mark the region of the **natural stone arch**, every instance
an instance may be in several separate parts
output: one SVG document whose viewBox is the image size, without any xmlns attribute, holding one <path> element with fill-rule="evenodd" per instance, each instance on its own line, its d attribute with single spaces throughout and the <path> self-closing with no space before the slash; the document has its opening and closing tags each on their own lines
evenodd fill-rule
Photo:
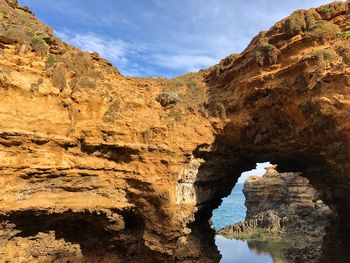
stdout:
<svg viewBox="0 0 350 263">
<path fill-rule="evenodd" d="M 206 161 L 199 171 L 198 195 L 207 189 L 209 183 L 213 190 L 208 205 L 201 209 L 198 215 L 204 221 L 210 217 L 210 212 L 220 204 L 221 198 L 229 193 L 234 183 L 242 172 L 251 168 L 258 162 L 270 161 L 277 164 L 281 171 L 301 172 L 322 195 L 322 199 L 329 205 L 335 214 L 334 223 L 328 229 L 324 246 L 326 263 L 328 255 L 337 255 L 339 262 L 345 262 L 349 245 L 350 228 L 348 223 L 350 219 L 350 197 L 347 193 L 350 187 L 349 166 L 349 143 L 350 133 L 348 125 L 350 118 L 349 112 L 350 108 L 347 100 L 350 89 L 349 64 L 343 54 L 343 46 L 349 47 L 349 40 L 331 32 L 323 31 L 318 35 L 310 34 L 307 28 L 290 32 L 288 25 L 297 17 L 306 22 L 309 16 L 317 17 L 323 23 L 329 23 L 344 31 L 348 26 L 345 18 L 349 11 L 348 3 L 335 3 L 330 6 L 335 8 L 332 15 L 325 15 L 322 8 L 298 12 L 276 24 L 272 29 L 257 36 L 241 55 L 226 58 L 207 75 L 207 83 L 209 87 L 209 107 L 215 108 L 219 105 L 225 105 L 225 123 L 209 150 L 199 147 L 197 154 Z M 276 53 L 263 52 L 263 59 L 259 60 L 260 50 L 270 50 L 270 46 Z M 324 57 L 331 53 L 329 62 Z M 331 250 L 337 247 L 336 253 Z"/>
<path fill-rule="evenodd" d="M 48 57 L 32 51 L 31 42 L 28 34 L 16 34 L 1 38 L 4 55 L 0 62 L 5 69 L 1 74 L 2 89 L 0 146 L 1 158 L 0 246 L 30 257 L 34 256 L 26 244 L 31 243 L 34 247 L 53 249 L 44 242 L 32 242 L 35 233 L 45 241 L 58 241 L 57 235 L 40 233 L 58 233 L 64 240 L 56 243 L 55 248 L 69 247 L 78 250 L 76 245 L 66 241 L 73 241 L 88 249 L 96 244 L 101 255 L 83 255 L 86 260 L 103 259 L 110 252 L 113 257 L 130 262 L 210 262 L 218 262 L 219 256 L 213 242 L 214 233 L 208 222 L 212 211 L 230 191 L 241 172 L 251 169 L 258 162 L 268 160 L 278 164 L 282 170 L 302 172 L 323 195 L 325 200 L 338 215 L 338 219 L 328 233 L 327 241 L 335 246 L 348 244 L 349 194 L 349 127 L 349 39 L 342 35 L 349 27 L 349 3 L 337 3 L 314 10 L 297 12 L 268 31 L 257 36 L 242 54 L 230 56 L 211 69 L 179 77 L 179 92 L 190 89 L 169 105 L 159 104 L 156 98 L 174 84 L 171 80 L 126 78 L 97 54 L 85 53 L 69 46 L 53 36 L 49 28 L 36 20 L 28 9 L 19 7 L 16 0 L 0 0 L 0 4 L 8 14 L 4 19 L 23 33 L 26 29 L 24 18 L 37 27 L 36 32 L 47 32 Z M 92 221 L 94 230 L 89 235 L 75 227 Z M 0 259 L 21 262 L 4 248 L 0 252 Z M 111 240 L 101 240 L 98 233 L 106 231 L 112 235 Z M 72 238 L 70 229 L 80 230 L 84 235 Z M 34 234 L 31 230 L 35 222 L 43 222 Z M 59 74 L 63 62 L 69 74 Z M 17 236 L 17 231 L 27 232 L 29 236 Z M 206 85 L 201 83 L 202 75 L 206 75 Z M 52 252 L 45 252 L 42 256 L 47 257 Z M 57 74 L 62 82 L 57 83 Z"/>
</svg>

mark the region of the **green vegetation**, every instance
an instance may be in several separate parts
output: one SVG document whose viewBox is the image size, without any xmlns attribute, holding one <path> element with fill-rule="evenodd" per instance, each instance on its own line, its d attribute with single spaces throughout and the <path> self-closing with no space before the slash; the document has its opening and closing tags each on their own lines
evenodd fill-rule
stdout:
<svg viewBox="0 0 350 263">
<path fill-rule="evenodd" d="M 341 34 L 343 38 L 348 39 L 350 38 L 350 30 L 346 30 L 348 31 L 343 31 Z"/>
<path fill-rule="evenodd" d="M 340 32 L 340 28 L 335 24 L 329 21 L 322 20 L 318 20 L 317 13 L 309 11 L 305 11 L 301 10 L 295 12 L 286 20 L 285 25 L 286 32 L 290 33 L 294 35 L 304 32 L 306 37 L 306 38 L 313 39 L 322 38 L 331 39 L 339 36 Z M 328 5 L 322 7 L 316 10 L 324 17 L 332 16 L 336 10 L 337 5 Z"/>
<path fill-rule="evenodd" d="M 257 62 L 258 62 L 260 66 L 265 66 L 272 65 L 276 63 L 277 63 L 278 57 L 278 49 L 273 45 L 268 43 L 267 40 L 263 39 L 262 39 L 260 43 L 258 44 L 254 54 Z"/>
<path fill-rule="evenodd" d="M 301 32 L 305 30 L 307 25 L 306 26 L 305 16 L 303 11 L 295 11 L 286 21 L 286 22 L 285 26 L 287 31 L 293 33 L 293 34 Z"/>
<path fill-rule="evenodd" d="M 164 117 L 168 118 L 172 118 L 178 122 L 184 121 L 183 115 L 187 113 L 185 112 L 197 113 L 203 116 L 208 116 L 208 111 L 207 106 L 208 102 L 207 91 L 207 87 L 204 81 L 204 72 L 200 72 L 194 73 L 191 72 L 181 76 L 171 79 L 159 79 L 158 82 L 163 87 L 163 91 L 158 95 L 157 100 L 164 107 L 168 108 L 170 110 L 165 113 Z"/>
<path fill-rule="evenodd" d="M 209 105 L 208 110 L 209 116 L 214 117 L 224 117 L 226 116 L 226 112 L 225 107 L 222 103 L 218 102 L 216 103 L 211 103 L 213 104 Z"/>
<path fill-rule="evenodd" d="M 174 92 L 163 92 L 158 95 L 157 100 L 163 107 L 167 107 L 171 105 L 175 105 L 180 99 L 178 94 Z"/>
<path fill-rule="evenodd" d="M 315 17 L 311 14 L 306 14 L 305 18 L 306 24 L 306 28 L 307 30 L 311 30 L 313 29 L 317 26 Z"/>
<path fill-rule="evenodd" d="M 221 72 L 222 68 L 220 64 L 218 64 L 214 66 L 214 71 L 215 69 L 216 76 L 219 76 Z"/>
<path fill-rule="evenodd" d="M 315 39 L 319 38 L 330 39 L 335 38 L 340 35 L 341 32 L 339 27 L 333 23 L 328 21 L 316 21 L 315 24 L 315 26 L 310 30 L 306 32 L 305 33 L 306 38 L 311 38 Z"/>
<path fill-rule="evenodd" d="M 49 47 L 43 38 L 39 36 L 35 35 L 32 39 L 31 41 L 31 45 L 34 51 L 38 54 L 42 56 L 47 55 L 48 51 L 49 51 Z"/>
<path fill-rule="evenodd" d="M 187 84 L 187 87 L 193 89 L 197 88 L 197 83 L 193 82 L 191 82 Z"/>
<path fill-rule="evenodd" d="M 326 67 L 334 60 L 337 55 L 335 51 L 331 49 L 322 49 L 324 50 L 319 50 L 315 52 L 315 56 L 317 57 L 318 61 L 318 65 L 324 68 L 325 67 Z"/>
<path fill-rule="evenodd" d="M 346 2 L 342 2 L 338 1 L 327 5 L 322 6 L 318 8 L 317 7 L 317 12 L 321 15 L 323 19 L 329 19 L 335 16 L 339 11 L 340 10 L 346 10 L 348 3 Z"/>
</svg>

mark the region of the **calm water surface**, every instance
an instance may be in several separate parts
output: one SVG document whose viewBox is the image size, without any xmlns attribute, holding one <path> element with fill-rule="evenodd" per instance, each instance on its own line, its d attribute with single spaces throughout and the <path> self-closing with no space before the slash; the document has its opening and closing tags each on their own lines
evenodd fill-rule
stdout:
<svg viewBox="0 0 350 263">
<path fill-rule="evenodd" d="M 277 242 L 257 241 L 247 241 L 243 240 L 227 239 L 222 236 L 216 236 L 216 244 L 222 256 L 220 263 L 289 263 L 284 258 L 281 250 L 283 246 L 283 244 Z"/>
<path fill-rule="evenodd" d="M 217 235 L 215 241 L 217 246 L 222 256 L 221 263 L 288 263 L 283 257 L 282 251 L 283 244 L 275 242 L 259 241 L 250 241 L 230 239 Z M 232 191 L 231 195 L 224 199 L 221 205 L 218 209 L 214 210 L 212 219 L 215 229 L 219 229 L 228 225 L 242 221 L 245 219 L 246 212 L 246 208 L 244 204 L 245 198 L 242 191 L 243 187 L 243 184 L 237 184 Z"/>
</svg>

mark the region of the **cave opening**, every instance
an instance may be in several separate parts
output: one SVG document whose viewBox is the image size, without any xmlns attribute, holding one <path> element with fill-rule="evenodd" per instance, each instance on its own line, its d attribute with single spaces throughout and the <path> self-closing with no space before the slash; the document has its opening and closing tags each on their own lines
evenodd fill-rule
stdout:
<svg viewBox="0 0 350 263">
<path fill-rule="evenodd" d="M 266 162 L 262 163 L 256 163 L 256 167 L 248 171 L 242 173 L 238 179 L 230 194 L 226 197 L 222 199 L 222 203 L 218 208 L 213 211 L 212 221 L 214 229 L 218 230 L 222 228 L 241 221 L 244 221 L 246 214 L 245 197 L 242 190 L 245 182 L 249 176 L 262 176 L 265 172 L 265 168 L 271 166 L 271 162 Z"/>
<path fill-rule="evenodd" d="M 272 251 L 268 249 L 259 241 L 254 242 L 232 237 L 228 235 L 220 233 L 221 229 L 224 229 L 238 223 L 243 222 L 246 218 L 247 209 L 245 204 L 246 200 L 245 196 L 243 192 L 244 184 L 249 177 L 254 176 L 262 176 L 266 171 L 266 169 L 272 165 L 269 161 L 262 163 L 256 163 L 255 168 L 241 174 L 231 192 L 227 197 L 223 198 L 220 206 L 213 211 L 212 222 L 212 226 L 217 233 L 215 240 L 216 245 L 222 257 L 220 261 L 221 263 L 230 262 L 261 262 L 263 263 L 272 262 L 274 255 L 270 255 Z M 274 248 L 274 243 L 268 243 L 269 248 Z M 281 256 L 279 262 L 283 262 Z"/>
<path fill-rule="evenodd" d="M 323 239 L 326 233 L 326 229 L 331 223 L 333 215 L 331 210 L 321 199 L 322 195 L 313 187 L 310 181 L 299 172 L 278 172 L 278 167 L 270 162 L 256 163 L 256 168 L 242 173 L 228 196 L 222 199 L 221 205 L 213 211 L 212 220 L 212 228 L 216 231 L 215 243 L 222 257 L 220 263 L 233 262 L 257 262 L 266 263 L 280 262 L 284 263 L 297 262 L 317 262 L 322 252 Z M 314 251 L 314 253 L 305 253 L 305 251 Z"/>
</svg>

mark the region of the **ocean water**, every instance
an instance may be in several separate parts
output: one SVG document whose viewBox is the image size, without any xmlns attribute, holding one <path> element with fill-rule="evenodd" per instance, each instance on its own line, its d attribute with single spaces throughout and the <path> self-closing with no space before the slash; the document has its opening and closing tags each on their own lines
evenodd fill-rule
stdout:
<svg viewBox="0 0 350 263">
<path fill-rule="evenodd" d="M 242 191 L 243 187 L 243 184 L 239 184 L 237 183 L 228 197 L 224 198 L 222 203 L 219 208 L 215 209 L 213 213 L 212 219 L 213 225 L 217 230 L 229 225 L 242 221 L 244 221 L 246 214 L 246 208 L 244 204 L 245 201 L 245 197 Z"/>
<path fill-rule="evenodd" d="M 284 257 L 281 249 L 287 245 L 280 242 L 256 241 L 247 241 L 243 240 L 227 239 L 222 236 L 216 236 L 215 241 L 222 256 L 220 263 L 289 263 Z"/>
<path fill-rule="evenodd" d="M 282 248 L 285 244 L 276 242 L 262 241 L 253 241 L 229 239 L 219 235 L 216 235 L 215 242 L 222 256 L 220 263 L 288 263 L 286 259 L 283 257 Z M 236 185 L 229 196 L 225 198 L 219 208 L 213 211 L 213 215 L 212 219 L 213 225 L 217 230 L 224 227 L 244 220 L 246 215 L 246 208 L 244 204 L 245 200 L 245 197 L 242 191 L 243 187 L 243 184 L 236 184 Z"/>
<path fill-rule="evenodd" d="M 253 262 L 260 263 L 273 263 L 273 260 L 271 256 L 267 254 L 254 253 L 248 245 L 247 241 L 228 239 L 222 236 L 216 236 L 215 241 L 219 249 L 222 256 L 220 263 L 255 263 Z"/>
</svg>

